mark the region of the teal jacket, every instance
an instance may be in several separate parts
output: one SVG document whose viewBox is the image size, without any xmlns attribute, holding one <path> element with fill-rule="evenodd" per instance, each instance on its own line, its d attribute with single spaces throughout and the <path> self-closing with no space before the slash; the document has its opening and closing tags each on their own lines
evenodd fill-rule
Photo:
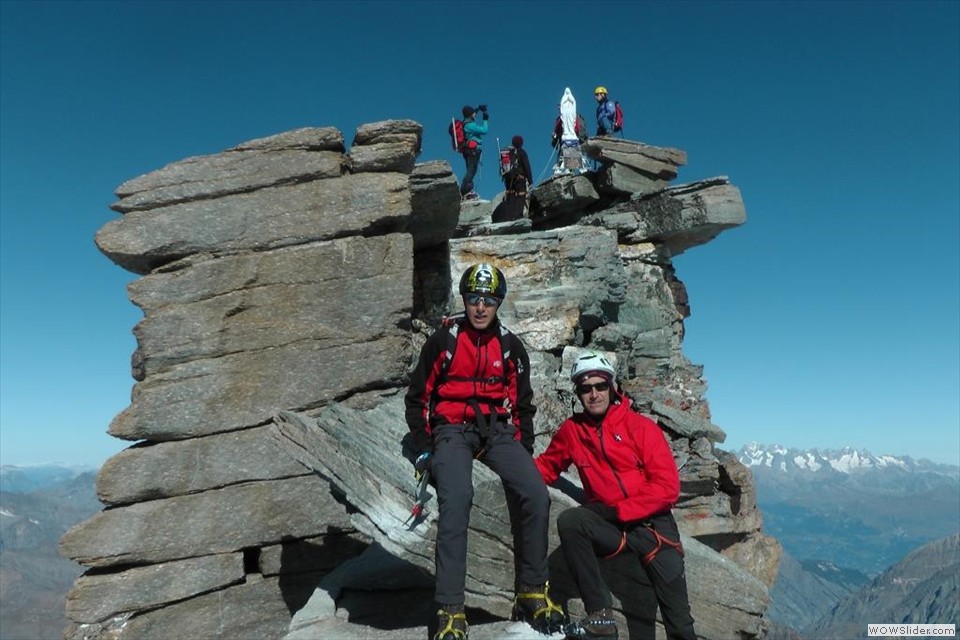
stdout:
<svg viewBox="0 0 960 640">
<path fill-rule="evenodd" d="M 468 144 L 471 141 L 475 142 L 478 150 L 482 147 L 481 137 L 489 132 L 488 120 L 482 120 L 478 123 L 475 119 L 464 122 L 464 130 L 465 138 Z"/>
</svg>

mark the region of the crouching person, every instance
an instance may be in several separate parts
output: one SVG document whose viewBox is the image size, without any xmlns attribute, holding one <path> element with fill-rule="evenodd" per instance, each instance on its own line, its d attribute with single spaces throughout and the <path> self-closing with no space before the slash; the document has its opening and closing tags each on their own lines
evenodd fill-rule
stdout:
<svg viewBox="0 0 960 640">
<path fill-rule="evenodd" d="M 553 484 L 571 463 L 578 469 L 587 503 L 560 513 L 557 523 L 562 552 L 583 600 L 587 617 L 567 627 L 568 638 L 615 639 L 619 634 L 611 612 L 612 598 L 600 572 L 599 558 L 608 559 L 624 552 L 636 553 L 652 587 L 638 583 L 637 587 L 654 589 L 668 639 L 696 640 L 690 609 L 679 534 L 671 509 L 679 496 L 679 474 L 668 444 L 658 425 L 631 409 L 630 400 L 615 389 L 615 370 L 605 356 L 590 352 L 576 359 L 570 375 L 584 412 L 575 414 L 562 424 L 543 454 L 534 461 L 546 484 Z M 650 620 L 656 612 L 644 612 Z"/>
</svg>

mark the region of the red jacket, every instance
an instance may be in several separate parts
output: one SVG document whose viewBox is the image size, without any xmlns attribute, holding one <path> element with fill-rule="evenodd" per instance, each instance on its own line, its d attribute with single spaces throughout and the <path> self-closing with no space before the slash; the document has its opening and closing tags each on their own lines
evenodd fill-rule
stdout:
<svg viewBox="0 0 960 640">
<path fill-rule="evenodd" d="M 546 484 L 553 484 L 571 463 L 576 466 L 588 501 L 597 501 L 615 508 L 621 522 L 644 519 L 673 507 L 679 497 L 680 487 L 678 470 L 669 446 L 661 429 L 651 420 L 633 411 L 628 398 L 620 397 L 620 403 L 611 405 L 601 424 L 597 426 L 583 413 L 576 413 L 562 424 L 545 451 L 534 461 Z M 619 396 L 612 391 L 615 401 Z"/>
<path fill-rule="evenodd" d="M 531 450 L 534 442 L 533 419 L 536 411 L 529 376 L 529 358 L 519 338 L 507 331 L 505 337 L 511 357 L 504 359 L 500 336 L 501 327 L 498 319 L 484 332 L 477 331 L 465 320 L 459 323 L 456 346 L 448 370 L 442 373 L 447 356 L 448 327 L 441 327 L 428 338 L 422 349 L 405 398 L 406 420 L 411 431 L 429 434 L 436 424 L 476 423 L 474 410 L 467 401 L 477 399 L 482 412 L 487 415 L 493 411 L 512 423 L 516 430 L 516 438 Z"/>
</svg>

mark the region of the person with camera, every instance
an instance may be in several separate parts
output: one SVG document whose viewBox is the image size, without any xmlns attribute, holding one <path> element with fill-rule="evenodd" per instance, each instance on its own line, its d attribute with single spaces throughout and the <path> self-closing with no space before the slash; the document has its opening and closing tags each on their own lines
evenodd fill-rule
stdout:
<svg viewBox="0 0 960 640">
<path fill-rule="evenodd" d="M 463 127 L 465 139 L 463 154 L 466 166 L 466 172 L 461 183 L 460 192 L 462 200 L 475 200 L 480 197 L 474 190 L 474 178 L 478 168 L 482 151 L 482 136 L 488 133 L 489 129 L 488 122 L 489 118 L 487 105 L 482 104 L 475 108 L 468 105 L 462 108 L 464 123 Z M 482 113 L 482 119 L 477 123 L 476 112 Z"/>
</svg>

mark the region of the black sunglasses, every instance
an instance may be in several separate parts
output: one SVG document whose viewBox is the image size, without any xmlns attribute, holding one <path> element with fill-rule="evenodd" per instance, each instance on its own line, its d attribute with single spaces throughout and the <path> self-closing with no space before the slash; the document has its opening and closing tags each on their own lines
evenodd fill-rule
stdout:
<svg viewBox="0 0 960 640">
<path fill-rule="evenodd" d="M 498 307 L 501 301 L 497 298 L 490 296 L 483 296 L 476 294 L 465 294 L 465 300 L 468 305 L 477 305 L 482 301 L 486 307 Z"/>
<path fill-rule="evenodd" d="M 607 392 L 610 388 L 610 383 L 606 382 L 599 382 L 592 384 L 581 384 L 577 386 L 577 391 L 578 395 L 584 395 L 591 392 L 593 390 L 600 392 Z"/>
</svg>

